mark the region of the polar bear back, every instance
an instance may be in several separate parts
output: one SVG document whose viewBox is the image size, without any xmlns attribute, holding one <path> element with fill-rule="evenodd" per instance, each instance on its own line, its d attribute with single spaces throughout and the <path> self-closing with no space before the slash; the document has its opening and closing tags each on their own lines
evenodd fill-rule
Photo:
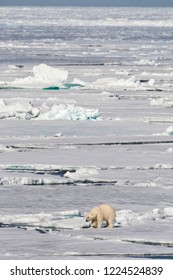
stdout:
<svg viewBox="0 0 173 280">
<path fill-rule="evenodd" d="M 105 204 L 103 204 L 99 206 L 98 207 L 100 211 L 101 216 L 104 221 L 107 221 L 111 219 L 111 220 L 115 220 L 116 212 L 115 214 L 115 210 L 112 206 Z"/>
</svg>

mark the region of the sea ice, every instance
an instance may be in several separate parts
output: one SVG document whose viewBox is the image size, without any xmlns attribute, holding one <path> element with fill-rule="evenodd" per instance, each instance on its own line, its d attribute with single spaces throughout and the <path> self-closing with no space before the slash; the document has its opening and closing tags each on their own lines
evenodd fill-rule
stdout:
<svg viewBox="0 0 173 280">
<path fill-rule="evenodd" d="M 166 135 L 173 135 L 173 126 L 169 126 L 166 130 Z"/>
<path fill-rule="evenodd" d="M 173 218 L 173 208 L 165 208 L 163 209 L 153 209 L 152 211 L 146 212 L 139 212 L 141 213 L 134 212 L 130 210 L 123 210 L 117 211 L 117 222 L 122 226 L 138 224 L 142 223 L 146 223 L 150 221 L 154 221 L 162 219 L 168 219 Z"/>
<path fill-rule="evenodd" d="M 78 210 L 72 210 L 68 211 L 64 211 L 48 213 L 43 212 L 34 214 L 24 214 L 4 215 L 0 215 L 0 224 L 5 225 L 16 227 L 22 226 L 26 228 L 35 229 L 39 227 L 43 229 L 55 230 L 64 229 L 77 229 L 89 227 L 89 223 L 86 223 L 84 215 Z M 117 211 L 117 215 L 115 223 L 115 227 L 118 226 L 124 227 L 127 226 L 132 226 L 140 224 L 162 220 L 173 220 L 173 208 L 165 208 L 163 209 L 153 209 L 152 211 L 144 212 L 134 212 L 130 210 L 124 209 Z"/>
<path fill-rule="evenodd" d="M 147 90 L 148 88 L 152 88 L 155 82 L 154 78 L 150 80 L 145 83 L 142 82 L 134 76 L 132 76 L 128 79 L 119 79 L 115 77 L 113 78 L 104 78 L 98 79 L 94 82 L 91 84 L 91 88 L 106 89 L 115 89 L 122 90 L 126 89 L 141 90 Z"/>
<path fill-rule="evenodd" d="M 84 179 L 82 180 L 86 179 L 90 179 L 94 177 L 96 175 L 98 175 L 98 170 L 94 168 L 81 168 L 77 170 L 75 171 L 77 172 L 71 172 L 67 171 L 64 176 L 65 177 L 77 180 Z"/>
<path fill-rule="evenodd" d="M 24 78 L 17 78 L 13 81 L 9 83 L 5 83 L 1 82 L 1 85 L 3 85 L 7 87 L 22 88 L 39 88 L 50 87 L 54 87 L 62 85 L 67 81 L 68 77 L 68 71 L 64 70 L 61 70 L 54 67 L 51 67 L 45 64 L 39 64 L 41 65 L 34 66 L 32 72 L 33 70 L 33 76 L 28 76 Z"/>
<path fill-rule="evenodd" d="M 42 212 L 37 214 L 24 214 L 10 215 L 6 215 L 0 216 L 0 223 L 4 224 L 5 225 L 22 226 L 26 227 L 33 228 L 41 227 L 45 229 L 53 229 L 51 230 L 62 228 L 69 228 L 73 229 L 82 227 L 85 223 L 84 218 L 83 218 L 78 210 L 72 210 L 70 211 L 64 211 L 48 214 L 50 213 L 46 213 Z"/>
<path fill-rule="evenodd" d="M 46 103 L 42 103 L 40 107 L 35 107 L 30 103 L 32 102 L 24 101 L 20 101 L 15 103 L 7 104 L 5 103 L 3 99 L 0 99 L 0 119 L 7 119 L 11 118 L 16 119 L 20 119 L 27 120 L 25 119 L 46 120 L 56 120 L 60 119 L 69 120 L 101 120 L 101 115 L 98 109 L 91 109 L 78 106 L 76 106 L 73 104 L 58 104 L 60 105 L 55 104 L 51 107 L 49 107 Z"/>
<path fill-rule="evenodd" d="M 173 126 L 168 126 L 170 127 L 167 127 L 165 131 L 161 133 L 153 134 L 154 135 L 167 136 L 173 136 Z"/>
<path fill-rule="evenodd" d="M 58 105 L 54 104 L 50 110 L 44 113 L 39 115 L 37 119 L 42 120 L 55 120 L 59 119 L 70 120 L 95 120 L 100 119 L 101 116 L 98 109 L 89 109 L 78 106 L 76 106 L 69 104 L 62 104 Z"/>
<path fill-rule="evenodd" d="M 170 108 L 168 107 L 173 107 L 173 101 L 168 99 L 169 98 L 153 98 L 152 100 L 151 98 L 150 105 L 150 106 L 163 107 Z"/>
<path fill-rule="evenodd" d="M 8 118 L 25 119 L 29 119 L 37 117 L 39 113 L 39 111 L 36 107 L 35 109 L 30 102 L 25 101 L 21 102 L 14 103 L 7 105 L 3 102 L 1 102 L 0 107 L 0 119 Z"/>
<path fill-rule="evenodd" d="M 0 110 L 1 108 L 1 107 L 5 107 L 6 104 L 5 103 L 3 99 L 1 97 L 0 102 Z"/>
<path fill-rule="evenodd" d="M 1 192 L 0 207 L 0 258 L 29 259 L 38 259 L 77 258 L 87 259 L 99 258 L 108 259 L 140 257 L 145 258 L 172 258 L 173 210 L 172 206 L 173 182 L 172 145 L 173 123 L 172 112 L 173 102 L 172 96 L 173 66 L 172 45 L 173 9 L 153 9 L 115 8 L 101 9 L 78 8 L 74 10 L 70 8 L 36 8 L 2 7 L 0 10 L 3 35 L 0 42 L 1 57 L 0 86 L 0 131 L 0 186 Z M 117 211 L 117 221 L 114 229 L 107 230 L 82 229 L 87 226 L 83 214 L 99 203 L 110 203 Z M 62 119 L 99 120 L 103 117 L 102 121 L 62 121 Z M 39 234 L 56 231 L 52 234 Z M 156 135 L 157 131 L 165 133 Z"/>
<path fill-rule="evenodd" d="M 167 149 L 168 154 L 169 153 L 173 153 L 173 148 L 171 147 Z"/>
<path fill-rule="evenodd" d="M 6 145 L 0 144 L 0 153 L 5 152 L 9 152 L 14 151 L 13 148 L 8 147 L 4 146 Z M 1 180 L 1 179 L 0 178 L 0 180 Z"/>
</svg>

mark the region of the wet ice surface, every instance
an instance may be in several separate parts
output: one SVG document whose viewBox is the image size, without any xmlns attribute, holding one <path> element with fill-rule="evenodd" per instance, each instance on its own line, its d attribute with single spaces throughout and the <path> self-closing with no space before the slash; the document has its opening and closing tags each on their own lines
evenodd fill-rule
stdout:
<svg viewBox="0 0 173 280">
<path fill-rule="evenodd" d="M 0 73 L 0 234 L 1 243 L 0 259 L 82 259 L 149 258 L 173 258 L 172 224 L 173 218 L 172 198 L 173 194 L 172 163 L 173 144 L 172 89 L 173 74 L 172 59 L 172 45 L 173 9 L 136 9 L 120 8 L 116 9 L 26 8 L 1 8 Z M 95 206 L 102 203 L 111 204 L 117 211 L 117 220 L 113 229 L 92 229 L 85 221 L 85 213 Z"/>
</svg>

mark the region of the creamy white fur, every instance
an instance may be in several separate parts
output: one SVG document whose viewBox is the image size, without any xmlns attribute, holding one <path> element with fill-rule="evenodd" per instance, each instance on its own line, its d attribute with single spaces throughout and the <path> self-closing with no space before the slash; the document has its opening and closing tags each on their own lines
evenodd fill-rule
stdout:
<svg viewBox="0 0 173 280">
<path fill-rule="evenodd" d="M 87 215 L 86 217 L 86 221 L 91 221 L 91 226 L 95 228 L 101 228 L 102 226 L 102 222 L 105 221 L 106 221 L 106 226 L 112 228 L 114 225 L 114 223 L 116 215 L 115 209 L 111 206 L 106 204 L 104 204 L 93 208 Z"/>
</svg>

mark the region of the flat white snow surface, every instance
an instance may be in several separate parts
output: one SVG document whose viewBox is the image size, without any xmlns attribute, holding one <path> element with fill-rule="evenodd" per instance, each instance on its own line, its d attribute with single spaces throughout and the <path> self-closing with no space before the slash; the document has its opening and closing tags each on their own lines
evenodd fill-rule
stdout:
<svg viewBox="0 0 173 280">
<path fill-rule="evenodd" d="M 173 8 L 142 8 L 51 8 L 5 7 L 0 9 L 0 160 L 0 259 L 118 259 L 141 258 L 173 258 L 173 55 Z M 85 214 L 93 207 L 103 203 L 112 205 L 118 211 L 114 228 L 93 229 L 85 220 Z"/>
</svg>

